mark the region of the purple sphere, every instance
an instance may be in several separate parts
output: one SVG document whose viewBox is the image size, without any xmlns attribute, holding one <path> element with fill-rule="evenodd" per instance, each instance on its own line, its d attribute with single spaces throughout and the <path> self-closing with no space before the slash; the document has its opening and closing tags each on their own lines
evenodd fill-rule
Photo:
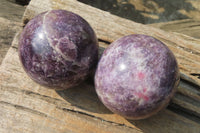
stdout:
<svg viewBox="0 0 200 133">
<path fill-rule="evenodd" d="M 169 103 L 170 99 L 174 94 L 179 82 L 179 72 L 177 62 L 173 53 L 169 50 L 167 46 L 160 41 L 150 36 L 142 35 L 136 34 L 138 35 L 131 35 L 123 37 L 112 43 L 104 52 L 100 60 L 95 76 L 95 81 L 96 91 L 100 99 L 107 108 L 113 112 L 125 117 L 125 118 L 134 120 L 146 118 L 156 113 L 165 107 Z"/>
<path fill-rule="evenodd" d="M 19 43 L 19 56 L 24 69 L 29 76 L 36 82 L 54 89 L 66 89 L 74 86 L 78 84 L 86 78 L 90 73 L 94 71 L 98 60 L 98 42 L 95 34 L 93 30 L 87 22 L 81 17 L 71 12 L 63 10 L 52 10 L 40 14 L 28 22 L 23 31 L 20 38 Z"/>
</svg>

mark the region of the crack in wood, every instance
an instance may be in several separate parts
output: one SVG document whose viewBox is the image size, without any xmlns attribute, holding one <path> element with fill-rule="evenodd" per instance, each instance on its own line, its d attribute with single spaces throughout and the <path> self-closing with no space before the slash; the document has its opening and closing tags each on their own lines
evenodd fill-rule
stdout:
<svg viewBox="0 0 200 133">
<path fill-rule="evenodd" d="M 59 109 L 65 111 L 65 112 L 68 111 L 81 114 L 84 115 L 98 119 L 101 121 L 103 121 L 113 124 L 120 126 L 123 126 L 129 128 L 134 129 L 136 128 L 133 128 L 124 124 L 116 123 L 111 121 L 105 120 L 99 117 L 97 117 L 93 115 L 80 111 L 71 109 L 65 107 L 61 107 L 65 105 L 68 106 L 72 106 L 68 104 L 59 99 L 53 98 L 45 95 L 41 95 L 41 94 L 26 90 L 16 90 L 24 94 L 31 96 L 35 98 L 38 98 L 43 100 L 49 103 L 55 104 L 57 109 Z M 17 108 L 18 109 L 22 109 L 28 112 L 29 112 L 45 117 L 51 117 L 49 116 L 48 115 L 35 110 L 33 110 L 29 108 L 23 106 L 17 105 L 2 101 L 0 101 L 0 103 L 8 104 L 13 106 Z M 3 90 L 3 88 L 0 89 Z M 10 91 L 12 91 L 11 88 Z"/>
<path fill-rule="evenodd" d="M 13 90 L 17 91 L 30 97 L 30 96 L 36 98 L 41 99 L 49 103 L 56 105 L 56 108 L 61 109 L 65 111 L 70 111 L 85 115 L 95 118 L 96 118 L 102 121 L 106 121 L 111 123 L 116 124 L 120 126 L 124 126 L 124 124 L 117 123 L 110 121 L 105 120 L 99 117 L 95 116 L 83 111 L 80 111 L 83 109 L 83 108 L 76 105 L 72 105 L 63 101 L 60 99 L 55 98 L 37 93 L 27 90 L 14 89 L 16 88 L 14 87 L 8 87 L 10 88 L 1 87 L 1 90 L 12 91 L 14 94 Z M 192 121 L 194 116 L 200 117 L 200 114 L 198 114 L 195 112 L 187 108 L 183 107 L 177 103 L 175 102 L 174 102 L 170 104 L 168 109 L 174 112 L 175 112 L 176 108 L 173 108 L 175 107 L 170 105 L 177 105 L 180 107 L 179 110 L 183 109 L 184 111 L 184 113 L 180 114 L 178 111 L 178 114 L 183 116 L 183 118 L 185 114 L 188 118 L 191 114 L 192 116 L 192 118 L 190 118 Z M 76 110 L 72 109 L 73 107 L 73 106 L 82 109 L 80 110 Z M 195 122 L 198 120 L 199 123 L 200 119 L 196 119 Z M 186 96 L 186 97 L 188 96 L 183 93 L 182 95 Z M 191 101 L 191 97 L 187 97 L 190 99 Z M 190 85 L 192 85 L 194 84 L 191 84 L 189 81 Z M 39 114 L 39 112 L 35 112 L 38 114 Z M 195 106 L 197 105 L 193 105 L 191 106 Z M 182 92 L 177 92 L 180 93 Z M 125 126 L 127 127 L 126 124 Z"/>
<path fill-rule="evenodd" d="M 194 87 L 199 91 L 200 91 L 200 86 L 196 84 L 190 80 L 186 79 L 185 78 L 181 76 L 181 80 L 187 84 Z"/>
<path fill-rule="evenodd" d="M 196 73 L 192 73 L 189 75 L 196 76 L 199 80 L 200 78 L 200 74 Z"/>
<path fill-rule="evenodd" d="M 14 46 L 11 46 L 12 48 L 18 50 L 18 47 Z"/>
<path fill-rule="evenodd" d="M 101 42 L 102 42 L 109 45 L 111 42 L 109 42 L 109 41 L 98 38 L 98 41 Z"/>
<path fill-rule="evenodd" d="M 111 121 L 105 120 L 99 117 L 97 117 L 93 115 L 83 112 L 74 110 L 73 109 L 58 107 L 60 106 L 56 106 L 56 108 L 65 111 L 63 112 L 77 113 L 75 114 L 79 113 L 78 114 L 94 118 L 99 120 L 103 122 L 107 122 L 108 123 L 116 125 L 114 126 L 124 127 L 140 131 L 141 130 L 139 130 L 135 128 L 133 128 L 124 124 L 116 123 Z M 49 117 L 47 118 L 55 119 L 55 118 L 48 115 L 39 111 L 32 109 L 22 106 L 10 103 L 4 101 L 0 101 L 0 105 L 1 104 L 8 106 L 11 106 L 17 109 L 25 111 L 31 113 L 44 117 Z M 29 91 L 27 94 L 31 94 Z"/>
<path fill-rule="evenodd" d="M 172 103 L 166 108 L 173 112 L 182 116 L 186 118 L 196 122 L 199 123 L 200 123 L 200 117 L 195 115 L 192 111 L 191 113 L 191 110 L 189 110 L 178 105 L 179 104 Z"/>
<path fill-rule="evenodd" d="M 193 99 L 187 95 L 183 94 L 185 93 L 178 92 L 174 95 L 176 96 L 172 99 L 174 105 L 175 104 L 176 104 L 185 109 L 190 110 L 189 114 L 190 113 L 199 117 L 200 117 L 200 108 L 199 110 L 200 105 L 199 101 L 200 99 Z"/>
<path fill-rule="evenodd" d="M 116 123 L 111 121 L 105 120 L 99 117 L 97 117 L 93 115 L 83 112 L 71 109 L 64 107 L 66 108 L 59 106 L 62 105 L 66 105 L 70 106 L 69 105 L 62 101 L 62 100 L 54 98 L 48 96 L 42 95 L 38 93 L 32 92 L 33 91 L 22 90 L 23 93 L 29 95 L 29 96 L 32 95 L 33 97 L 40 96 L 40 99 L 42 99 L 50 103 L 51 103 L 55 104 L 57 109 L 60 109 L 64 111 L 68 111 L 81 114 L 84 115 L 98 119 L 101 121 L 104 121 L 109 123 L 114 124 L 118 126 L 123 126 L 129 128 L 134 129 L 136 128 L 133 128 L 124 124 Z M 76 107 L 78 107 L 77 105 Z M 61 103 L 58 103 L 59 102 Z"/>
<path fill-rule="evenodd" d="M 189 28 L 198 27 L 200 26 L 200 24 L 195 24 L 197 25 L 192 25 L 188 26 Z"/>
<path fill-rule="evenodd" d="M 14 104 L 3 101 L 0 101 L 0 105 L 1 104 L 14 107 L 17 109 L 26 111 L 27 112 L 32 113 L 43 117 L 47 117 L 54 118 L 52 117 L 51 117 L 46 114 L 39 111 L 34 110 L 26 107 Z"/>
<path fill-rule="evenodd" d="M 26 24 L 31 20 L 27 19 L 24 19 L 23 22 L 23 29 L 26 25 Z"/>
<path fill-rule="evenodd" d="M 93 115 L 79 111 L 72 110 L 67 108 L 59 108 L 61 109 L 64 111 L 68 111 L 81 114 L 84 115 L 95 118 L 96 119 L 98 119 L 103 122 L 107 122 L 115 125 L 116 126 L 120 126 L 132 129 L 136 129 L 136 130 L 141 131 L 139 130 L 135 128 L 133 128 L 124 124 L 116 123 L 111 121 L 105 120 L 99 117 L 97 117 Z M 58 108 L 60 107 L 56 107 Z"/>
</svg>

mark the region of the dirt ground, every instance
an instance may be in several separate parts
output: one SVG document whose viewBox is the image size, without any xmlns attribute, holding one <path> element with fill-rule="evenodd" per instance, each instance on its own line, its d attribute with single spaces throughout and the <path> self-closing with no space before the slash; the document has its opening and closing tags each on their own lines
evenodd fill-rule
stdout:
<svg viewBox="0 0 200 133">
<path fill-rule="evenodd" d="M 162 22 L 192 18 L 193 19 L 200 19 L 200 0 L 78 0 L 81 2 L 85 3 L 103 10 L 108 11 L 113 14 L 141 23 L 146 24 Z"/>
</svg>

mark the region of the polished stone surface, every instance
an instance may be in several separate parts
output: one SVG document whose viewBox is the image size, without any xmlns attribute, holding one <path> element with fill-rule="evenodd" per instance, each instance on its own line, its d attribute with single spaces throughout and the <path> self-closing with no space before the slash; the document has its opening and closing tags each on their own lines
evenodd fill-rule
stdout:
<svg viewBox="0 0 200 133">
<path fill-rule="evenodd" d="M 95 81 L 96 91 L 100 99 L 108 109 L 129 119 L 141 119 L 146 118 L 156 113 L 166 106 L 173 95 L 179 82 L 179 72 L 176 59 L 173 54 L 168 48 L 168 47 L 158 40 L 152 37 L 144 35 L 130 35 L 121 38 L 112 43 L 104 52 L 100 60 L 95 76 Z"/>
<path fill-rule="evenodd" d="M 77 15 L 73 13 L 63 10 L 54 10 L 46 12 L 40 14 L 31 20 L 25 27 L 21 35 L 19 43 L 19 56 L 23 66 L 28 75 L 35 81 L 40 84 L 50 87 L 54 89 L 66 89 L 70 87 L 74 86 L 78 84 L 82 81 L 95 69 L 98 59 L 98 42 L 95 34 L 93 30 L 90 26 L 84 19 Z"/>
</svg>

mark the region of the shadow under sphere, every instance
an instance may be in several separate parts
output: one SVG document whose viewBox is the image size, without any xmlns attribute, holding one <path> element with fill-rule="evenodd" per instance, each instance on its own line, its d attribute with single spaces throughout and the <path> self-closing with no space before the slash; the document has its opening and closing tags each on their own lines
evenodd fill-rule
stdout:
<svg viewBox="0 0 200 133">
<path fill-rule="evenodd" d="M 64 90 L 55 91 L 63 98 L 63 99 L 72 104 L 72 105 L 85 110 L 96 113 L 105 114 L 112 114 L 112 112 L 107 109 L 101 102 L 98 97 L 95 91 L 95 88 L 93 84 L 93 80 L 91 79 L 87 79 L 87 80 L 83 82 L 77 86 Z"/>
</svg>

